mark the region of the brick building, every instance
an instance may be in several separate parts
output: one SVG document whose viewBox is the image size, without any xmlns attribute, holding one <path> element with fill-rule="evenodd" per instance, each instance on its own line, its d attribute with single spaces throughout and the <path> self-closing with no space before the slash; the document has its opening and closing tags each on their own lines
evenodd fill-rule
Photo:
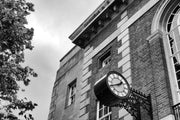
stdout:
<svg viewBox="0 0 180 120">
<path fill-rule="evenodd" d="M 97 99 L 94 93 L 93 87 L 96 81 L 100 81 L 109 71 L 114 70 L 122 74 L 133 88 L 146 94 L 151 94 L 151 99 L 153 120 L 180 120 L 180 116 L 175 118 L 178 112 L 178 104 L 180 101 L 180 34 L 180 0 L 105 0 L 69 37 L 76 46 L 69 51 L 60 61 L 60 67 L 57 74 L 53 89 L 48 120 L 132 120 L 134 119 L 125 109 L 116 107 L 107 107 L 101 104 Z M 141 120 L 150 120 L 143 114 L 141 114 Z"/>
</svg>

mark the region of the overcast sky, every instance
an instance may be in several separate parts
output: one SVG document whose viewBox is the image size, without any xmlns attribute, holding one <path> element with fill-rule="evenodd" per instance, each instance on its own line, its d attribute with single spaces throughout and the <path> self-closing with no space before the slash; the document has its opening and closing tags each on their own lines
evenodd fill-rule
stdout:
<svg viewBox="0 0 180 120">
<path fill-rule="evenodd" d="M 53 84 L 55 80 L 56 72 L 59 66 L 59 60 L 74 46 L 71 42 L 68 37 L 97 7 L 101 4 L 103 0 L 31 0 L 35 5 L 35 12 L 31 14 L 28 18 L 29 26 L 31 26 L 35 29 L 35 33 L 33 39 L 33 45 L 36 47 L 31 51 L 26 53 L 26 64 L 35 69 L 38 74 L 38 78 L 33 78 L 30 86 L 26 88 L 26 92 L 25 93 L 27 97 L 34 101 L 38 103 L 38 107 L 34 110 L 33 114 L 36 120 L 47 120 L 49 109 Z"/>
</svg>

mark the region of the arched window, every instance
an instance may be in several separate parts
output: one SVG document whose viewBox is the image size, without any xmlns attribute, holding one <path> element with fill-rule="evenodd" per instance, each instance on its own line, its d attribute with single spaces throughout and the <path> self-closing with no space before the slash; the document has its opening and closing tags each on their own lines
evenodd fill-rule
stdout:
<svg viewBox="0 0 180 120">
<path fill-rule="evenodd" d="M 170 14 L 168 20 L 167 18 L 166 28 L 167 36 L 170 48 L 171 58 L 173 65 L 174 70 L 178 85 L 178 86 L 180 90 L 180 2 L 178 5 L 174 7 L 174 8 Z"/>
<path fill-rule="evenodd" d="M 157 34 L 161 36 L 163 41 L 163 49 L 165 53 L 165 55 L 167 66 L 168 75 L 173 102 L 174 105 L 178 103 L 180 103 L 180 0 L 165 0 L 161 2 L 156 14 L 155 15 L 152 24 L 152 31 L 151 29 L 152 35 L 156 35 Z"/>
</svg>

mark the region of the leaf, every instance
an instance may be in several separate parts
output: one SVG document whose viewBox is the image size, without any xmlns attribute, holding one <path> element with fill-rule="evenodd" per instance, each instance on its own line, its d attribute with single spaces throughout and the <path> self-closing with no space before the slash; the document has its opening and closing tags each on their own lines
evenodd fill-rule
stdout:
<svg viewBox="0 0 180 120">
<path fill-rule="evenodd" d="M 18 97 L 17 98 L 17 93 L 22 90 L 23 92 L 24 90 L 20 88 L 19 83 L 20 82 L 28 86 L 31 80 L 29 79 L 32 77 L 36 77 L 37 75 L 32 68 L 22 66 L 22 63 L 25 62 L 24 53 L 24 51 L 28 49 L 31 50 L 33 49 L 32 42 L 31 42 L 34 34 L 34 30 L 33 28 L 29 28 L 25 25 L 28 23 L 26 18 L 30 13 L 34 11 L 34 6 L 31 2 L 26 2 L 26 0 L 1 0 L 0 3 L 0 18 L 1 16 L 0 23 L 0 100 L 4 100 L 4 101 L 9 104 L 3 104 L 3 108 L 7 115 L 3 114 L 0 114 L 0 119 L 3 119 L 2 120 L 6 117 L 8 117 L 13 120 L 17 117 L 12 114 L 13 109 L 14 110 L 18 110 L 19 111 L 19 115 L 25 115 L 27 111 L 30 111 L 34 109 L 37 104 L 32 102 L 33 101 L 27 101 L 27 98 L 22 99 Z M 33 117 L 31 116 L 26 116 L 28 120 L 29 119 L 33 119 Z"/>
</svg>

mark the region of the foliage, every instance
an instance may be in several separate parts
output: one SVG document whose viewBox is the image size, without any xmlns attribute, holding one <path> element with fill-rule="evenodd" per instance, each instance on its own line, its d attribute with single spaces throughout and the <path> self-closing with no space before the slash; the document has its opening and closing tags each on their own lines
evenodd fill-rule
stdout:
<svg viewBox="0 0 180 120">
<path fill-rule="evenodd" d="M 17 97 L 17 94 L 21 89 L 19 85 L 21 82 L 26 86 L 28 85 L 30 81 L 29 77 L 34 76 L 32 77 L 37 77 L 37 75 L 33 70 L 33 69 L 27 66 L 23 67 L 22 63 L 26 62 L 25 61 L 24 57 L 24 53 L 26 49 L 32 50 L 33 48 L 31 42 L 33 35 L 34 29 L 32 28 L 27 28 L 26 23 L 27 25 L 27 20 L 26 18 L 30 13 L 34 11 L 33 4 L 29 2 L 26 2 L 26 0 L 0 0 L 0 111 L 6 111 L 0 113 L 0 118 L 1 120 L 6 119 L 15 120 L 19 119 L 13 113 L 14 110 L 19 111 L 19 115 L 20 115 L 24 116 L 26 120 L 32 120 L 33 118 L 31 114 L 27 115 L 26 113 L 30 110 L 30 111 L 34 109 L 37 104 L 36 104 L 31 101 L 29 101 L 25 98 L 21 99 Z M 7 104 L 2 104 L 5 103 Z"/>
</svg>

